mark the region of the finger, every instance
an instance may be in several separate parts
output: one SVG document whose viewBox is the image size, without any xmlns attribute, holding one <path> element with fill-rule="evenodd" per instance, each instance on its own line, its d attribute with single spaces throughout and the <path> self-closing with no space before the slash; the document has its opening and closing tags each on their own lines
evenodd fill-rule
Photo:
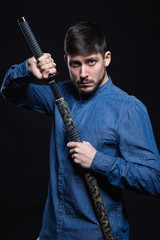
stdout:
<svg viewBox="0 0 160 240">
<path fill-rule="evenodd" d="M 55 76 L 57 72 L 57 69 L 55 68 L 50 68 L 52 69 L 46 68 L 48 69 L 44 69 L 41 73 L 42 73 L 42 77 L 46 79 L 47 78 L 52 77 L 50 76 Z"/>
<path fill-rule="evenodd" d="M 70 148 L 74 148 L 79 146 L 79 142 L 69 142 L 68 144 L 67 142 L 67 147 Z"/>
<path fill-rule="evenodd" d="M 77 166 L 81 167 L 81 165 L 80 161 L 76 158 L 74 156 L 74 163 L 78 165 Z"/>
<path fill-rule="evenodd" d="M 50 59 L 43 59 L 42 61 L 38 61 L 37 64 L 38 69 L 39 68 L 48 64 L 52 64 L 50 65 L 55 67 L 56 65 L 56 64 L 52 58 L 48 58 Z"/>
<path fill-rule="evenodd" d="M 79 160 L 77 155 L 76 154 L 72 154 L 71 156 L 75 163 L 79 164 L 80 162 L 80 160 Z"/>
<path fill-rule="evenodd" d="M 48 79 L 49 74 L 49 70 L 47 69 L 43 71 L 42 74 L 42 78 L 44 79 Z"/>
<path fill-rule="evenodd" d="M 40 67 L 39 68 L 40 71 L 42 72 L 47 69 L 52 70 L 56 69 L 54 65 L 50 63 L 51 64 L 46 64 Z"/>
<path fill-rule="evenodd" d="M 47 58 L 51 58 L 51 54 L 49 53 L 43 53 L 43 55 Z"/>
<path fill-rule="evenodd" d="M 75 160 L 73 161 L 79 162 L 78 157 L 78 155 L 77 154 L 73 154 L 72 153 L 71 158 Z"/>
<path fill-rule="evenodd" d="M 38 58 L 37 61 L 38 62 L 40 62 L 44 60 L 44 59 L 51 58 L 51 54 L 49 53 L 43 53 L 43 55 Z"/>
<path fill-rule="evenodd" d="M 51 68 L 53 69 L 49 69 L 49 77 L 55 76 L 57 73 L 57 69 L 55 68 Z"/>
<path fill-rule="evenodd" d="M 27 65 L 28 64 L 36 63 L 38 61 L 34 58 L 36 57 L 32 57 L 27 61 Z"/>
<path fill-rule="evenodd" d="M 69 153 L 72 154 L 74 153 L 74 149 L 73 148 L 69 150 Z"/>
</svg>

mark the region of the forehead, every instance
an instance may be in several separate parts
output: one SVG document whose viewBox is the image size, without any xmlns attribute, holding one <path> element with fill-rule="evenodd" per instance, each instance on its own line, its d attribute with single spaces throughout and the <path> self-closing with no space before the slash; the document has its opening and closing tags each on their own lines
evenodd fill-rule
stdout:
<svg viewBox="0 0 160 240">
<path fill-rule="evenodd" d="M 91 58 L 98 59 L 102 58 L 102 55 L 99 53 L 94 53 L 89 55 L 75 54 L 71 54 L 67 56 L 67 58 L 69 62 L 72 61 L 86 61 L 88 59 L 93 59 Z"/>
</svg>

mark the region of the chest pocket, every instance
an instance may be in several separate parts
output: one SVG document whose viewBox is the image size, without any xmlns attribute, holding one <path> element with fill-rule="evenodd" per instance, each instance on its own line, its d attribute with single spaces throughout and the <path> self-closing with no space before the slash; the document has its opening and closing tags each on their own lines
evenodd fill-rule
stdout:
<svg viewBox="0 0 160 240">
<path fill-rule="evenodd" d="M 118 144 L 116 136 L 114 132 L 115 131 L 108 127 L 97 128 L 92 126 L 86 127 L 88 126 L 84 127 L 83 125 L 83 127 L 79 129 L 81 136 L 81 137 L 83 141 L 87 141 L 91 143 L 93 147 L 97 149 L 97 150 L 113 156 L 117 155 L 118 149 Z"/>
</svg>

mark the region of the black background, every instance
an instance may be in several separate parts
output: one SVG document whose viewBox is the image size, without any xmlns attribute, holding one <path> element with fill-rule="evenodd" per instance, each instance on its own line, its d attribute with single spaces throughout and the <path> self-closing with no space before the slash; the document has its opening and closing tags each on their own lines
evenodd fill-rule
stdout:
<svg viewBox="0 0 160 240">
<path fill-rule="evenodd" d="M 160 149 L 160 136 L 159 89 L 159 70 L 160 40 L 159 27 L 160 19 L 158 2 L 150 1 L 111 1 L 106 0 L 88 1 L 64 1 L 60 0 L 56 1 L 15 1 L 4 1 L 0 9 L 1 12 L 0 17 L 1 28 L 0 33 L 1 49 L 0 54 L 0 82 L 1 84 L 5 73 L 12 64 L 19 63 L 32 56 L 31 52 L 17 23 L 18 18 L 25 16 L 31 27 L 43 51 L 51 53 L 57 65 L 57 69 L 59 73 L 57 80 L 68 79 L 68 72 L 63 59 L 63 41 L 66 30 L 70 25 L 83 20 L 89 20 L 99 23 L 102 27 L 105 33 L 108 44 L 108 48 L 112 53 L 112 61 L 108 71 L 111 76 L 114 83 L 124 90 L 140 99 L 147 107 L 151 120 L 158 148 Z M 49 176 L 49 148 L 51 124 L 51 118 L 22 109 L 9 103 L 0 95 L 0 195 L 0 240 L 36 239 L 40 230 L 44 205 L 47 193 L 47 188 Z M 151 196 L 138 195 L 133 192 L 124 193 L 124 199 L 131 226 L 130 237 L 131 240 L 160 240 L 160 223 L 159 219 L 160 211 L 160 198 Z"/>
</svg>

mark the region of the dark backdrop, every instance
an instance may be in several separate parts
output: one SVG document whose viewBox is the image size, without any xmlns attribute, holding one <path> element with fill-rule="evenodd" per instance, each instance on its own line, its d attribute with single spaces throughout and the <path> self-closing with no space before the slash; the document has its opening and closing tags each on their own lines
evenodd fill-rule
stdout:
<svg viewBox="0 0 160 240">
<path fill-rule="evenodd" d="M 51 1 L 47 0 L 43 1 L 10 1 L 6 0 L 0 8 L 1 37 L 0 66 L 0 83 L 2 83 L 4 75 L 8 68 L 13 64 L 21 62 L 32 55 L 28 46 L 17 23 L 17 19 L 22 16 L 26 17 L 44 52 L 50 52 L 53 56 L 55 60 L 59 74 L 56 80 L 62 80 L 68 78 L 68 72 L 63 60 L 63 41 L 66 30 L 72 24 L 84 20 L 89 20 L 94 21 L 102 25 L 106 35 L 109 49 L 112 53 L 112 61 L 108 71 L 111 76 L 114 83 L 130 94 L 135 95 L 147 106 L 158 147 L 160 146 L 160 138 L 159 87 L 159 58 L 160 48 L 159 44 L 160 40 L 159 29 L 160 18 L 159 13 L 159 5 L 154 3 L 154 1 L 111 1 L 106 0 L 88 1 Z M 22 109 L 9 103 L 0 95 L 0 190 L 0 240 L 36 239 L 41 227 L 42 215 L 47 193 L 47 188 L 49 176 L 49 149 L 51 122 L 49 117 Z M 160 232 L 160 225 L 159 221 L 160 209 L 160 198 L 150 196 L 138 195 L 131 192 L 125 193 L 124 192 L 124 199 L 131 226 L 130 240 L 159 240 Z"/>
</svg>

